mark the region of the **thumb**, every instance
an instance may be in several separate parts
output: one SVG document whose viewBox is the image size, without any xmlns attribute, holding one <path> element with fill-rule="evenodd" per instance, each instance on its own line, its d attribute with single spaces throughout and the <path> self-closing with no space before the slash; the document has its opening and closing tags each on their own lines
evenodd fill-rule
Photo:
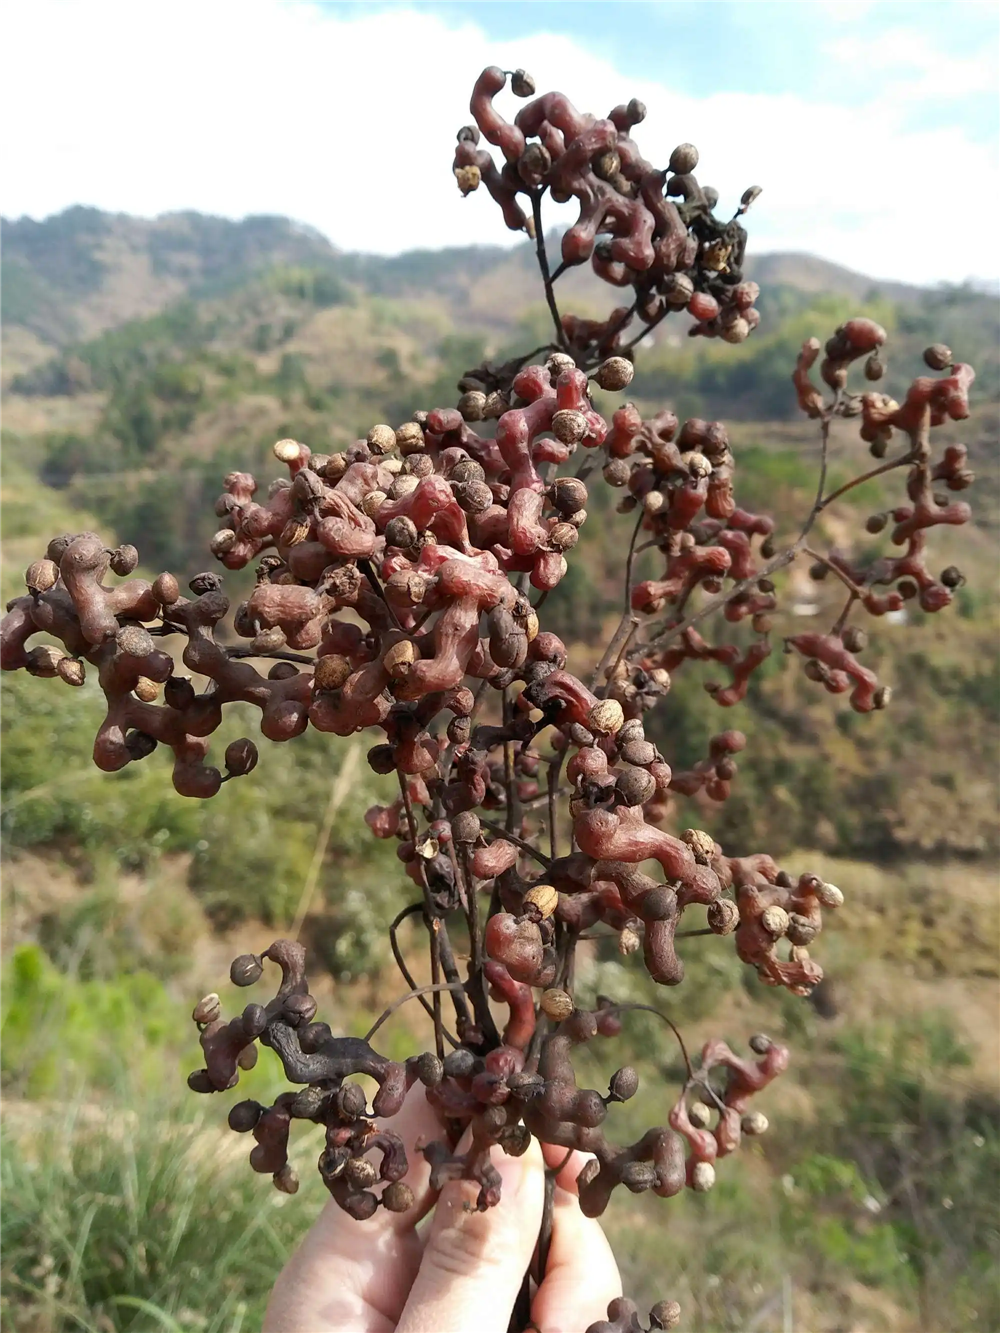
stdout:
<svg viewBox="0 0 1000 1333">
<path fill-rule="evenodd" d="M 544 1203 L 544 1163 L 537 1143 L 534 1139 L 524 1155 L 515 1159 L 494 1147 L 491 1158 L 503 1180 L 500 1203 L 484 1212 L 471 1211 L 464 1205 L 473 1204 L 479 1188 L 470 1181 L 455 1181 L 445 1186 L 437 1202 L 419 1270 L 397 1326 L 397 1333 L 465 1333 L 474 1328 L 479 1333 L 506 1333 L 515 1301 L 537 1241 Z"/>
</svg>

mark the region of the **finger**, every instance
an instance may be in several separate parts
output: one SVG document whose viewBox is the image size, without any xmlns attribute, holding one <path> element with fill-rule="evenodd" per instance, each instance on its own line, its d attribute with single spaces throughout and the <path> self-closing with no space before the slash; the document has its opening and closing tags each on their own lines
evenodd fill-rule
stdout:
<svg viewBox="0 0 1000 1333">
<path fill-rule="evenodd" d="M 405 1145 L 409 1167 L 405 1180 L 415 1194 L 415 1206 L 404 1214 L 394 1214 L 380 1207 L 370 1219 L 358 1222 L 330 1199 L 276 1281 L 263 1326 L 264 1333 L 388 1333 L 393 1329 L 420 1264 L 422 1245 L 414 1227 L 435 1201 L 429 1183 L 430 1167 L 415 1146 L 416 1140 L 442 1138 L 444 1131 L 420 1084 L 413 1087 L 398 1115 L 380 1124 L 398 1134 Z"/>
<path fill-rule="evenodd" d="M 482 1213 L 465 1208 L 473 1203 L 479 1188 L 470 1181 L 448 1183 L 438 1198 L 418 1273 L 397 1326 L 399 1333 L 505 1333 L 525 1273 L 531 1260 L 540 1225 L 544 1198 L 544 1176 L 541 1153 L 534 1140 L 525 1155 L 515 1159 L 494 1148 L 492 1159 L 503 1179 L 500 1203 Z"/>
<path fill-rule="evenodd" d="M 598 1221 L 584 1216 L 580 1209 L 578 1195 L 558 1185 L 555 1189 L 551 1239 L 544 1276 L 532 1303 L 532 1318 L 540 1333 L 577 1333 L 594 1322 L 605 1318 L 609 1302 L 622 1294 L 621 1278 L 610 1245 Z"/>
</svg>

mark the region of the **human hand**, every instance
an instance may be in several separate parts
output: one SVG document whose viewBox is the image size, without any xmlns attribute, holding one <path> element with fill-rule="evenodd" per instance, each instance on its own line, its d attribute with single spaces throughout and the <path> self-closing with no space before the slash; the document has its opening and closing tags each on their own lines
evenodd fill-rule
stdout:
<svg viewBox="0 0 1000 1333">
<path fill-rule="evenodd" d="M 563 1163 L 566 1150 L 532 1142 L 526 1154 L 516 1159 L 495 1148 L 493 1160 L 503 1179 L 501 1202 L 485 1212 L 466 1211 L 479 1189 L 469 1181 L 450 1182 L 436 1195 L 429 1187 L 429 1167 L 414 1145 L 419 1138 L 440 1138 L 441 1126 L 418 1084 L 390 1126 L 405 1143 L 410 1169 L 405 1179 L 415 1194 L 415 1207 L 400 1215 L 380 1208 L 368 1221 L 355 1221 L 330 1200 L 277 1279 L 265 1317 L 263 1333 L 471 1333 L 504 1333 L 536 1244 L 543 1213 L 546 1163 L 554 1168 Z M 556 1177 L 551 1242 L 545 1276 L 532 1301 L 531 1317 L 539 1333 L 580 1333 L 593 1321 L 604 1318 L 608 1302 L 621 1294 L 620 1278 L 611 1249 L 598 1222 L 581 1214 L 574 1183 L 584 1159 L 575 1153 Z M 416 1224 L 434 1210 L 428 1225 L 418 1232 Z"/>
</svg>

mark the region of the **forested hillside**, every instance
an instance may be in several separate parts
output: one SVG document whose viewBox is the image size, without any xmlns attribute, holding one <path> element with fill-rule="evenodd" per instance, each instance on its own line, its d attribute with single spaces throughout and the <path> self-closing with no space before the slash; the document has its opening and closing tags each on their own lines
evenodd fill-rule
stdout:
<svg viewBox="0 0 1000 1333">
<path fill-rule="evenodd" d="M 674 1293 L 692 1313 L 685 1329 L 776 1327 L 772 1315 L 751 1324 L 790 1278 L 796 1294 L 797 1328 L 959 1331 L 1000 1327 L 989 1266 L 996 1261 L 999 378 L 996 299 L 971 290 L 881 284 L 806 255 L 766 255 L 748 266 L 761 291 L 762 325 L 739 347 L 689 339 L 669 322 L 639 357 L 631 393 L 644 412 L 671 407 L 730 423 L 745 506 L 773 511 L 786 534 L 796 531 L 816 489 L 816 428 L 797 419 L 789 376 L 800 343 L 852 314 L 874 315 L 889 331 L 887 392 L 897 392 L 920 370 L 922 349 L 946 341 L 978 374 L 970 420 L 949 434 L 969 447 L 975 523 L 935 532 L 939 566 L 958 564 L 967 578 L 954 607 L 937 617 L 911 611 L 877 623 L 866 659 L 894 688 L 891 710 L 862 718 L 787 670 L 779 652 L 755 677 L 746 705 L 721 713 L 703 687 L 712 672 L 679 672 L 652 731 L 669 762 L 683 768 L 702 758 L 708 735 L 736 725 L 750 738 L 727 804 L 677 811 L 741 852 L 766 847 L 837 881 L 848 905 L 822 943 L 830 977 L 812 1002 L 781 1000 L 712 954 L 711 942 L 691 940 L 690 983 L 669 999 L 695 1042 L 713 1030 L 738 1042 L 757 1026 L 789 1035 L 796 1052 L 797 1074 L 768 1110 L 779 1130 L 710 1197 L 643 1211 L 621 1209 L 611 1220 L 634 1255 L 633 1289 L 670 1234 L 681 1257 L 668 1272 Z M 228 470 L 273 475 L 269 449 L 277 438 L 294 436 L 318 452 L 345 447 L 377 421 L 403 422 L 417 409 L 454 404 L 456 379 L 484 357 L 502 358 L 548 341 L 547 317 L 530 247 L 406 253 L 389 259 L 338 252 L 321 236 L 278 217 L 239 222 L 179 213 L 152 222 L 77 208 L 42 222 L 3 222 L 4 438 L 2 464 L 4 597 L 23 590 L 22 570 L 42 553 L 49 535 L 92 528 L 139 547 L 144 569 L 190 576 L 211 565 L 212 503 Z M 29 1098 L 58 1119 L 65 1090 L 93 1100 L 156 1085 L 171 1117 L 186 1120 L 187 1102 L 170 1101 L 194 1044 L 184 1027 L 189 994 L 214 987 L 234 942 L 257 949 L 305 912 L 304 934 L 337 985 L 344 1029 L 362 1031 L 384 961 L 384 925 L 406 900 L 398 861 L 360 821 L 383 783 L 363 763 L 365 739 L 337 740 L 314 733 L 268 750 L 256 771 L 211 802 L 184 802 L 157 756 L 109 778 L 88 766 L 100 692 L 55 681 L 4 679 L 3 757 L 6 1096 Z M 5 1301 L 13 1329 L 76 1328 L 56 1307 L 100 1312 L 95 1327 L 146 1329 L 135 1309 L 115 1298 L 140 1289 L 182 1327 L 232 1328 L 240 1299 L 258 1320 L 263 1287 L 242 1291 L 228 1268 L 230 1323 L 191 1322 L 212 1313 L 192 1275 L 115 1282 L 115 1245 L 155 1246 L 140 1218 L 123 1240 L 98 1208 L 74 1271 L 55 1237 L 81 1223 L 64 1165 L 35 1144 L 35 1159 L 67 1195 L 40 1234 L 22 1167 L 10 1167 Z M 564 636 L 581 664 L 617 620 L 628 521 L 597 495 L 570 573 L 547 603 L 549 626 Z M 873 481 L 823 516 L 827 541 L 865 541 L 864 517 L 892 503 L 889 485 Z M 802 573 L 793 585 L 793 617 L 801 625 L 831 620 L 836 595 Z M 617 956 L 594 950 L 585 984 L 650 999 Z M 637 1061 L 654 1089 L 675 1056 L 636 1020 Z M 847 478 L 866 455 L 849 422 L 834 431 L 831 469 Z M 114 1163 L 97 1126 L 91 1159 L 94 1197 L 115 1193 Z M 567 274 L 567 304 L 584 315 L 607 308 L 595 284 Z M 227 1177 L 212 1185 L 232 1216 L 245 1217 L 253 1192 Z M 137 1151 L 160 1153 L 149 1112 Z M 294 1231 L 287 1208 L 273 1225 L 279 1249 Z M 192 1190 L 207 1192 L 196 1154 L 187 1165 Z M 335 831 L 322 841 L 325 814 L 339 789 Z"/>
</svg>

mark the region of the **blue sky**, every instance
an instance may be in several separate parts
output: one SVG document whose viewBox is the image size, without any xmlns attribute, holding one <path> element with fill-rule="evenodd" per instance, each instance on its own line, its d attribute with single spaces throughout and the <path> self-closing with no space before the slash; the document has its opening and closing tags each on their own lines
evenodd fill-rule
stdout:
<svg viewBox="0 0 1000 1333">
<path fill-rule="evenodd" d="M 313 3 L 297 0 L 22 0 L 6 7 L 6 45 L 26 58 L 7 62 L 0 99 L 7 104 L 3 212 L 43 216 L 76 202 L 147 215 L 189 207 L 236 217 L 251 212 L 286 213 L 318 228 L 343 247 L 388 252 L 413 246 L 512 241 L 484 196 L 458 199 L 448 170 L 455 129 L 466 120 L 470 85 L 484 63 L 528 66 L 542 90 L 556 86 L 597 115 L 637 94 L 651 112 L 635 137 L 653 161 L 687 138 L 702 150 L 701 179 L 721 189 L 724 207 L 752 183 L 765 187 L 752 215 L 755 248 L 809 250 L 876 276 L 926 282 L 998 277 L 995 248 L 963 233 L 955 195 L 971 198 L 986 217 L 998 211 L 998 60 L 1000 8 L 981 3 L 773 3 L 768 0 L 686 0 L 682 3 Z M 404 226 L 393 201 L 410 199 Z"/>
</svg>

